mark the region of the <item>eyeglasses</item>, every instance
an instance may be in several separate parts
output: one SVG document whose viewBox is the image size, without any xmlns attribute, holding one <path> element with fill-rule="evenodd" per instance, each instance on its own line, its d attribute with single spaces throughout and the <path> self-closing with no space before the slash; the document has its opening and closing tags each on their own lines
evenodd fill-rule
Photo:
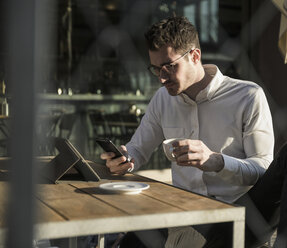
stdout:
<svg viewBox="0 0 287 248">
<path fill-rule="evenodd" d="M 175 66 L 176 66 L 175 62 L 178 61 L 184 57 L 192 51 L 195 49 L 192 49 L 186 52 L 178 58 L 168 63 L 163 64 L 161 67 L 156 66 L 154 65 L 150 65 L 148 68 L 148 69 L 154 76 L 159 77 L 162 69 L 164 68 L 168 73 L 174 73 L 175 71 Z"/>
</svg>

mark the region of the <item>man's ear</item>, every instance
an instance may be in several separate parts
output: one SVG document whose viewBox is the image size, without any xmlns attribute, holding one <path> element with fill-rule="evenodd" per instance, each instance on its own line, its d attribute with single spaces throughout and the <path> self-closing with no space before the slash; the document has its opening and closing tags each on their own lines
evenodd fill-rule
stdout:
<svg viewBox="0 0 287 248">
<path fill-rule="evenodd" d="M 191 51 L 192 55 L 192 61 L 195 63 L 197 63 L 201 61 L 201 50 L 197 48 L 194 49 L 196 50 Z"/>
</svg>

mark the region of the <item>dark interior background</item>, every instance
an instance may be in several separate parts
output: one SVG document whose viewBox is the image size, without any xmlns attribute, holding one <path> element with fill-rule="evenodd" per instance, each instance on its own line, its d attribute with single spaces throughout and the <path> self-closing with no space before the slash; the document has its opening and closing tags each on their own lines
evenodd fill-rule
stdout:
<svg viewBox="0 0 287 248">
<path fill-rule="evenodd" d="M 148 55 L 144 42 L 143 33 L 150 24 L 162 18 L 173 15 L 185 15 L 195 24 L 200 34 L 203 63 L 215 63 L 223 73 L 232 77 L 254 81 L 263 87 L 269 102 L 273 117 L 276 140 L 275 153 L 286 140 L 286 129 L 287 125 L 286 112 L 287 103 L 286 92 L 286 82 L 287 70 L 278 48 L 278 38 L 281 13 L 270 0 L 184 0 L 178 1 L 162 0 L 40 0 L 37 3 L 45 17 L 44 26 L 38 27 L 44 41 L 38 43 L 43 70 L 35 83 L 35 92 L 40 101 L 35 118 L 38 125 L 39 146 L 43 146 L 42 139 L 51 135 L 59 136 L 66 132 L 66 137 L 70 139 L 87 158 L 98 160 L 99 149 L 93 142 L 93 136 L 106 135 L 105 126 L 100 124 L 103 114 L 108 124 L 110 119 L 117 118 L 124 113 L 134 113 L 140 119 L 151 96 L 160 85 L 147 71 Z M 13 102 L 8 64 L 7 48 L 12 41 L 0 38 L 0 80 L 5 82 L 8 104 Z M 0 16 L 0 36 L 5 37 L 9 31 L 7 27 L 8 18 L 4 10 L 7 2 L 1 1 L 1 8 L 4 12 Z M 113 140 L 117 143 L 127 141 L 133 130 L 125 130 L 125 139 Z M 91 123 L 90 112 L 100 112 L 101 115 L 94 117 L 99 124 Z M 40 154 L 51 153 L 47 147 L 40 147 Z M 44 17 L 35 15 L 35 25 L 37 29 L 37 20 Z M 121 126 L 112 129 L 123 129 L 126 121 L 122 121 Z M 7 155 L 7 149 L 3 148 L 2 155 Z M 145 168 L 153 168 L 155 163 L 153 163 Z M 118 130 L 119 137 L 123 134 Z M 80 94 L 81 100 L 76 99 Z M 82 140 L 83 134 L 87 139 Z M 13 114 L 13 108 L 9 113 Z M 41 118 L 44 114 L 46 118 Z"/>
</svg>

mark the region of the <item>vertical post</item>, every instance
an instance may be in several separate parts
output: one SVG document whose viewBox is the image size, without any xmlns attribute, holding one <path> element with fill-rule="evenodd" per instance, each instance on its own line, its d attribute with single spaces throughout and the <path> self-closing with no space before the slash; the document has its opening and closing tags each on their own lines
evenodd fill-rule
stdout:
<svg viewBox="0 0 287 248">
<path fill-rule="evenodd" d="M 98 234 L 98 247 L 100 248 L 104 248 L 105 239 L 104 234 Z"/>
<path fill-rule="evenodd" d="M 67 5 L 67 10 L 68 20 L 67 27 L 67 39 L 68 59 L 67 63 L 68 67 L 68 73 L 67 88 L 66 90 L 68 91 L 68 90 L 71 86 L 71 82 L 72 64 L 73 60 L 72 47 L 72 10 L 72 1 L 70 0 L 68 0 Z"/>
<path fill-rule="evenodd" d="M 35 118 L 38 104 L 35 92 L 40 91 L 47 76 L 51 71 L 51 52 L 54 47 L 51 42 L 54 38 L 53 33 L 53 27 L 51 24 L 51 15 L 55 13 L 56 0 L 43 0 L 39 1 L 33 0 L 20 1 L 16 0 L 5 1 L 5 16 L 7 33 L 5 35 L 6 39 L 5 44 L 7 48 L 8 59 L 7 68 L 7 82 L 11 87 L 11 147 L 12 159 L 11 168 L 12 172 L 9 199 L 9 204 L 7 209 L 8 215 L 8 231 L 6 239 L 6 247 L 32 247 L 33 243 L 33 228 L 35 211 L 34 202 L 34 195 L 37 170 L 34 160 L 35 147 L 37 144 L 35 136 Z"/>
<path fill-rule="evenodd" d="M 77 237 L 72 237 L 70 238 L 69 239 L 69 248 L 77 248 Z"/>
<path fill-rule="evenodd" d="M 35 0 L 18 1 L 16 0 L 8 0 L 6 6 L 7 10 L 6 13 L 7 29 L 6 40 L 8 55 L 7 69 L 8 73 L 7 84 L 11 84 L 11 152 L 12 156 L 11 169 L 11 185 L 9 194 L 8 217 L 8 230 L 6 242 L 6 247 L 32 247 L 33 231 L 33 217 L 34 207 L 33 196 L 34 190 L 33 149 L 34 143 L 33 139 L 34 121 L 34 83 L 35 63 L 34 59 L 35 51 Z"/>
<path fill-rule="evenodd" d="M 233 248 L 244 248 L 245 238 L 245 221 L 243 220 L 239 221 L 234 221 L 233 226 Z"/>
</svg>

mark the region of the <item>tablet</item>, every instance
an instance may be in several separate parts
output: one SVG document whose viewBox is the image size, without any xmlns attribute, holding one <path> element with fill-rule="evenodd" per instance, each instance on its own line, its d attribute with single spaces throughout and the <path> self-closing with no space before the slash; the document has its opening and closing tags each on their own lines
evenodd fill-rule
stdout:
<svg viewBox="0 0 287 248">
<path fill-rule="evenodd" d="M 57 183 L 59 179 L 73 167 L 83 176 L 85 180 L 90 181 L 98 181 L 101 179 L 94 169 L 93 169 L 78 151 L 71 143 L 68 139 L 60 138 L 53 138 L 51 140 L 54 144 L 59 153 L 48 163 L 41 169 L 41 173 L 48 181 L 52 182 Z"/>
</svg>

